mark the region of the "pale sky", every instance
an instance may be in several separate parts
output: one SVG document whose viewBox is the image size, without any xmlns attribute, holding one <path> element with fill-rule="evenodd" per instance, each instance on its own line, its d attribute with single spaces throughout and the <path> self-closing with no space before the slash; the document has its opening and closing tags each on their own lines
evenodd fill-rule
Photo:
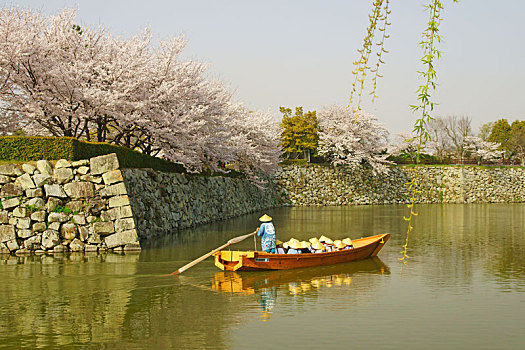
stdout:
<svg viewBox="0 0 525 350">
<path fill-rule="evenodd" d="M 2 1 L 2 5 L 19 5 L 51 14 L 65 7 L 77 8 L 77 24 L 90 26 L 101 24 L 115 34 L 127 37 L 140 33 L 147 26 L 161 40 L 184 33 L 189 42 L 182 57 L 209 62 L 209 74 L 223 81 L 235 91 L 236 99 L 243 101 L 249 108 L 268 111 L 280 118 L 279 106 L 304 106 L 305 110 L 319 109 L 333 103 L 347 105 L 352 79 L 352 62 L 357 59 L 366 27 L 372 0 L 183 0 L 155 1 L 93 0 L 85 1 L 45 0 Z M 475 133 L 481 124 L 504 117 L 511 121 L 525 118 L 525 90 L 522 84 L 525 79 L 525 55 L 523 15 L 525 11 L 525 2 L 518 0 L 462 0 L 457 4 L 444 0 L 445 8 L 441 27 L 443 56 L 436 66 L 439 84 L 434 99 L 440 104 L 435 110 L 434 116 L 467 115 L 472 118 Z M 417 103 L 416 90 L 419 84 L 416 71 L 422 68 L 419 62 L 421 51 L 418 45 L 427 17 L 423 10 L 424 0 L 391 0 L 390 36 L 385 45 L 390 52 L 385 57 L 386 65 L 381 68 L 384 76 L 379 82 L 378 99 L 373 105 L 365 102 L 364 109 L 376 115 L 392 133 L 411 130 L 417 116 L 411 113 L 408 106 Z"/>
</svg>

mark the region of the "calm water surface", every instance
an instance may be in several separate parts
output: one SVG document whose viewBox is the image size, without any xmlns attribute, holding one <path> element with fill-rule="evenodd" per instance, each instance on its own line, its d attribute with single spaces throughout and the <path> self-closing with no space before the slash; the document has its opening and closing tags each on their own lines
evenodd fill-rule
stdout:
<svg viewBox="0 0 525 350">
<path fill-rule="evenodd" d="M 318 347 L 338 349 L 356 348 L 457 349 L 525 349 L 525 205 L 487 205 L 436 205 L 418 206 L 419 215 L 409 245 L 411 258 L 406 266 L 398 261 L 405 237 L 404 206 L 329 207 L 321 208 L 282 208 L 268 212 L 273 216 L 279 238 L 283 240 L 293 237 L 304 239 L 325 234 L 332 238 L 359 237 L 388 231 L 393 235 L 376 259 L 327 267 L 286 271 L 239 273 L 226 273 L 215 268 L 211 258 L 177 277 L 161 277 L 232 238 L 253 231 L 260 213 L 184 231 L 149 244 L 140 254 L 81 255 L 30 257 L 0 257 L 0 348 L 39 348 L 134 349 L 195 348 L 226 349 L 309 348 Z M 253 249 L 251 238 L 234 248 Z"/>
</svg>

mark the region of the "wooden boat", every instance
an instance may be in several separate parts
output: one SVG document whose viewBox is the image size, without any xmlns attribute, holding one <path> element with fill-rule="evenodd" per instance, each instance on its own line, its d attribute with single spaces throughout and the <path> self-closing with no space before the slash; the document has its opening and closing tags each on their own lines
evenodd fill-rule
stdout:
<svg viewBox="0 0 525 350">
<path fill-rule="evenodd" d="M 280 270 L 319 266 L 324 266 L 365 259 L 371 257 L 376 256 L 390 237 L 390 234 L 380 234 L 373 236 L 353 240 L 353 249 L 343 250 L 331 252 L 319 253 L 289 254 L 274 254 L 257 251 L 227 251 L 223 250 L 213 254 L 215 258 L 215 265 L 222 270 L 229 271 L 271 270 Z"/>
</svg>

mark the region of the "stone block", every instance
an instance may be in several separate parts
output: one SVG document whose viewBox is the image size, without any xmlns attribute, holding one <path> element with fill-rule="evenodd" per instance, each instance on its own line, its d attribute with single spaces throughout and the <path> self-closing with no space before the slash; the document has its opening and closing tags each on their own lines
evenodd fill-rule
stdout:
<svg viewBox="0 0 525 350">
<path fill-rule="evenodd" d="M 140 251 L 141 249 L 140 245 L 137 241 L 136 243 L 129 243 L 124 246 L 123 250 L 126 251 Z"/>
<path fill-rule="evenodd" d="M 24 247 L 28 249 L 33 250 L 40 249 L 41 245 L 42 238 L 40 234 L 38 234 L 30 237 L 23 242 Z"/>
<path fill-rule="evenodd" d="M 52 166 L 50 162 L 46 160 L 38 160 L 36 164 L 37 170 L 42 174 L 51 175 L 52 173 Z"/>
<path fill-rule="evenodd" d="M 64 159 L 59 159 L 55 164 L 55 169 L 70 168 L 72 166 L 70 162 Z"/>
<path fill-rule="evenodd" d="M 71 168 L 57 168 L 54 170 L 53 177 L 57 183 L 62 184 L 66 183 L 72 180 L 73 178 L 73 172 Z"/>
<path fill-rule="evenodd" d="M 52 248 L 57 245 L 60 241 L 59 236 L 57 231 L 53 230 L 47 230 L 43 232 L 42 237 L 42 245 L 45 249 L 49 249 Z"/>
<path fill-rule="evenodd" d="M 78 226 L 79 238 L 82 242 L 86 242 L 89 236 L 89 228 L 85 226 Z"/>
<path fill-rule="evenodd" d="M 80 178 L 80 180 L 97 184 L 101 184 L 103 182 L 102 177 L 96 176 L 98 177 L 94 177 L 90 175 L 81 175 Z"/>
<path fill-rule="evenodd" d="M 102 177 L 105 185 L 111 185 L 115 183 L 122 182 L 123 182 L 123 178 L 120 170 L 112 170 L 114 171 L 110 171 L 103 174 Z"/>
<path fill-rule="evenodd" d="M 89 173 L 90 168 L 86 166 L 82 166 L 77 169 L 77 173 L 81 175 L 87 175 L 85 174 Z"/>
<path fill-rule="evenodd" d="M 75 238 L 70 244 L 69 247 L 71 251 L 75 252 L 79 252 L 84 251 L 84 245 L 79 239 Z"/>
<path fill-rule="evenodd" d="M 27 217 L 23 217 L 25 218 L 19 218 L 17 219 L 17 223 L 16 225 L 17 229 L 29 229 L 31 226 L 31 219 Z"/>
<path fill-rule="evenodd" d="M 12 252 L 13 252 L 19 249 L 20 248 L 18 243 L 16 239 L 11 240 L 6 242 L 5 243 L 8 249 Z"/>
<path fill-rule="evenodd" d="M 62 204 L 62 201 L 57 198 L 51 197 L 49 197 L 47 202 L 46 204 L 46 208 L 47 212 L 53 212 L 56 208 L 57 206 Z"/>
<path fill-rule="evenodd" d="M 56 253 L 62 253 L 67 252 L 67 247 L 63 245 L 57 245 L 53 248 L 53 252 Z"/>
<path fill-rule="evenodd" d="M 130 201 L 128 196 L 126 195 L 122 196 L 109 197 L 109 207 L 111 208 L 125 206 L 130 205 Z"/>
<path fill-rule="evenodd" d="M 0 191 L 0 197 L 16 197 L 23 196 L 24 192 L 22 187 L 13 183 L 8 183 L 4 185 L 3 185 Z"/>
<path fill-rule="evenodd" d="M 100 235 L 96 234 L 91 234 L 88 238 L 88 243 L 91 244 L 100 244 L 102 241 Z"/>
<path fill-rule="evenodd" d="M 54 185 L 44 185 L 44 190 L 47 198 L 48 197 L 67 198 L 67 195 L 61 185 L 56 184 L 52 184 Z"/>
<path fill-rule="evenodd" d="M 74 212 L 83 212 L 85 207 L 83 201 L 77 200 L 75 201 L 71 201 L 67 203 L 67 207 L 70 209 Z"/>
<path fill-rule="evenodd" d="M 86 198 L 90 198 L 94 197 L 94 185 L 89 182 L 72 182 L 64 185 L 64 189 L 67 195 L 73 199 Z"/>
<path fill-rule="evenodd" d="M 109 210 L 101 212 L 100 217 L 103 221 L 114 221 L 116 218 L 116 211 L 112 209 Z"/>
<path fill-rule="evenodd" d="M 84 250 L 86 253 L 89 252 L 96 252 L 98 251 L 98 247 L 96 245 L 92 245 L 88 244 L 90 245 L 85 245 Z"/>
<path fill-rule="evenodd" d="M 8 241 L 16 238 L 15 227 L 14 225 L 7 225 L 3 224 L 5 225 L 0 225 L 0 242 L 4 243 Z"/>
<path fill-rule="evenodd" d="M 33 175 L 32 179 L 36 187 L 40 187 L 46 184 L 51 184 L 51 176 L 47 174 L 36 174 L 34 175 Z"/>
<path fill-rule="evenodd" d="M 93 225 L 93 231 L 94 233 L 102 236 L 109 235 L 114 233 L 114 226 L 112 222 L 94 222 Z"/>
<path fill-rule="evenodd" d="M 41 198 L 38 197 L 30 199 L 27 203 L 27 205 L 35 208 L 40 209 L 45 207 L 45 201 Z"/>
<path fill-rule="evenodd" d="M 17 231 L 17 235 L 19 238 L 26 239 L 34 235 L 33 231 L 29 229 L 21 229 Z"/>
<path fill-rule="evenodd" d="M 46 221 L 46 212 L 43 210 L 38 210 L 40 211 L 35 211 L 35 212 L 31 214 L 31 220 L 39 222 L 43 222 Z"/>
<path fill-rule="evenodd" d="M 4 165 L 0 165 L 0 175 L 13 176 L 19 176 L 23 174 L 22 170 L 19 168 L 14 164 L 2 164 Z"/>
<path fill-rule="evenodd" d="M 61 213 L 51 212 L 48 216 L 48 222 L 65 222 L 69 220 L 69 214 L 62 212 Z"/>
<path fill-rule="evenodd" d="M 86 224 L 86 219 L 84 215 L 80 214 L 75 214 L 77 215 L 73 215 L 72 219 L 73 223 L 77 224 L 78 225 L 82 225 Z"/>
<path fill-rule="evenodd" d="M 27 216 L 27 209 L 23 207 L 16 207 L 13 211 L 13 215 L 14 217 L 23 218 Z"/>
<path fill-rule="evenodd" d="M 40 188 L 37 188 L 33 189 L 28 189 L 25 191 L 26 195 L 26 197 L 30 198 L 39 197 L 43 197 L 43 190 Z"/>
<path fill-rule="evenodd" d="M 100 195 L 103 197 L 108 197 L 122 195 L 127 195 L 127 191 L 124 183 L 122 182 L 120 183 L 119 183 L 107 186 L 104 188 L 100 190 Z"/>
<path fill-rule="evenodd" d="M 97 157 L 95 157 L 90 159 L 90 167 L 92 175 L 102 174 L 113 170 L 117 170 L 119 167 L 118 159 L 115 153 Z"/>
<path fill-rule="evenodd" d="M 89 160 L 85 159 L 81 160 L 71 162 L 72 167 L 78 168 L 79 167 L 85 166 L 89 166 L 90 163 Z"/>
<path fill-rule="evenodd" d="M 123 231 L 115 233 L 104 238 L 105 243 L 108 248 L 113 248 L 121 246 L 124 246 L 128 244 L 137 243 L 138 239 L 137 235 L 136 230 L 126 230 L 128 231 Z"/>
<path fill-rule="evenodd" d="M 20 204 L 20 199 L 16 198 L 12 198 L 10 199 L 4 199 L 2 202 L 2 207 L 5 209 L 10 209 L 16 207 L 18 207 Z"/>
<path fill-rule="evenodd" d="M 23 164 L 22 166 L 22 170 L 26 173 L 30 174 L 28 175 L 33 175 L 36 170 L 36 167 L 31 164 Z"/>
<path fill-rule="evenodd" d="M 45 222 L 37 222 L 33 224 L 32 227 L 33 232 L 42 232 L 46 230 L 47 226 Z"/>
<path fill-rule="evenodd" d="M 0 211 L 0 224 L 4 224 L 8 223 L 8 212 L 6 211 Z"/>
<path fill-rule="evenodd" d="M 59 222 L 53 222 L 48 224 L 48 228 L 51 230 L 59 231 L 61 226 L 61 223 Z"/>
<path fill-rule="evenodd" d="M 67 240 L 72 240 L 76 238 L 78 230 L 76 225 L 72 223 L 64 223 L 60 229 L 61 237 Z"/>
<path fill-rule="evenodd" d="M 24 173 L 24 174 L 18 177 L 17 178 L 15 181 L 15 185 L 17 185 L 21 187 L 25 190 L 29 189 L 33 189 L 36 188 L 36 187 L 31 177 L 28 173 Z"/>
<path fill-rule="evenodd" d="M 5 184 L 11 182 L 11 180 L 9 176 L 1 175 L 0 176 L 0 185 L 3 184 Z"/>
<path fill-rule="evenodd" d="M 133 218 L 127 218 L 125 219 L 119 219 L 115 221 L 115 231 L 117 232 L 130 230 L 135 228 L 135 223 Z"/>
</svg>

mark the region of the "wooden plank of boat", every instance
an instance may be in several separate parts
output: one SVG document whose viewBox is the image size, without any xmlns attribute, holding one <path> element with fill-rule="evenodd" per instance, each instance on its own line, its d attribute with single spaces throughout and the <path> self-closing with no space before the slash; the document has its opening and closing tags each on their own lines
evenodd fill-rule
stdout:
<svg viewBox="0 0 525 350">
<path fill-rule="evenodd" d="M 318 266 L 324 266 L 365 259 L 371 257 L 376 256 L 390 237 L 390 234 L 380 234 L 373 236 L 353 240 L 353 249 L 342 250 L 333 252 L 297 254 L 274 254 L 257 251 L 219 251 L 214 254 L 215 260 L 215 265 L 221 269 L 227 271 L 271 270 L 279 270 Z"/>
</svg>

